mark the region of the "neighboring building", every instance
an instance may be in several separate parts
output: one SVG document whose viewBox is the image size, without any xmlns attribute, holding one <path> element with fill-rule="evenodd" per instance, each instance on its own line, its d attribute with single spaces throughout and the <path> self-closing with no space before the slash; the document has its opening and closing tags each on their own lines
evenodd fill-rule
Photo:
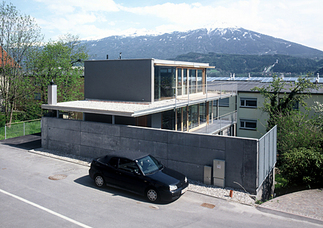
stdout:
<svg viewBox="0 0 323 228">
<path fill-rule="evenodd" d="M 209 79 L 210 83 L 222 83 L 224 82 L 231 83 L 235 86 L 237 86 L 237 136 L 241 137 L 258 138 L 258 139 L 265 135 L 267 131 L 267 121 L 269 117 L 267 113 L 263 112 L 261 109 L 265 101 L 263 96 L 257 91 L 252 91 L 253 88 L 258 87 L 260 88 L 265 86 L 269 86 L 271 81 L 272 81 L 272 77 L 238 77 L 233 78 L 227 77 L 214 77 Z M 321 85 L 318 90 L 311 90 L 311 97 L 304 101 L 307 103 L 307 107 L 313 107 L 316 101 L 323 103 L 323 88 Z M 283 77 L 284 82 L 293 83 L 298 79 L 294 77 Z M 316 78 L 312 78 L 311 82 L 319 84 L 323 84 L 323 80 L 319 78 L 319 74 Z M 301 111 L 306 109 L 297 103 L 294 108 Z M 311 114 L 315 113 L 312 110 Z M 290 91 L 283 91 L 287 93 Z"/>
<path fill-rule="evenodd" d="M 18 65 L 14 60 L 13 58 L 9 56 L 7 52 L 0 46 L 0 68 L 9 67 L 17 67 Z"/>
</svg>

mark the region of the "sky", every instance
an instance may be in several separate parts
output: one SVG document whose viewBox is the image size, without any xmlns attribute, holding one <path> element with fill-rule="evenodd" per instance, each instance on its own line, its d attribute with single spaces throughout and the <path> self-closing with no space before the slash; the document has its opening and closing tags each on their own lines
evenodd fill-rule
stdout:
<svg viewBox="0 0 323 228">
<path fill-rule="evenodd" d="M 323 51 L 323 0 L 184 0 L 171 0 L 167 1 L 157 0 L 43 0 L 5 0 L 6 3 L 13 3 L 21 13 L 32 16 L 36 21 L 45 37 L 45 41 L 56 40 L 61 36 L 68 33 L 76 35 L 81 39 L 98 39 L 115 35 L 137 35 L 169 33 L 175 31 L 186 31 L 201 28 L 216 28 L 239 27 L 294 42 Z"/>
</svg>

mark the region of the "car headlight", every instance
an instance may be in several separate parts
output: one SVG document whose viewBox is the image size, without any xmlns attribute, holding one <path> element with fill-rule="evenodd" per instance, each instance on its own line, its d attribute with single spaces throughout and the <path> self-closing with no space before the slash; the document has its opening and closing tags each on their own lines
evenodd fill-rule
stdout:
<svg viewBox="0 0 323 228">
<path fill-rule="evenodd" d="M 184 179 L 185 183 L 187 183 L 188 179 L 187 181 L 187 177 L 185 177 L 185 181 Z"/>
<path fill-rule="evenodd" d="M 177 186 L 175 185 L 169 185 L 169 190 L 171 191 L 175 191 L 177 188 Z"/>
</svg>

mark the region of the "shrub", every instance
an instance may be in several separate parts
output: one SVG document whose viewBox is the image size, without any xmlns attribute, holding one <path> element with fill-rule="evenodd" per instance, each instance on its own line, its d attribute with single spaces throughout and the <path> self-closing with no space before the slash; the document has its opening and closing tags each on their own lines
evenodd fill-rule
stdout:
<svg viewBox="0 0 323 228">
<path fill-rule="evenodd" d="M 323 186 L 323 154 L 320 150 L 312 149 L 301 147 L 299 148 L 294 148 L 283 154 L 282 154 L 281 158 L 282 164 L 280 168 L 283 177 L 288 180 L 288 185 L 292 186 L 295 185 L 319 186 Z"/>
</svg>

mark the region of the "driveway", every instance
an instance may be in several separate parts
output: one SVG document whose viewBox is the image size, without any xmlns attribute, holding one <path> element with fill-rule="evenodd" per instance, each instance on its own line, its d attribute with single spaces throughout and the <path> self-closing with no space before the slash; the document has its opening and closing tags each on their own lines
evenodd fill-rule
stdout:
<svg viewBox="0 0 323 228">
<path fill-rule="evenodd" d="M 10 144 L 7 142 L 0 144 L 0 199 L 1 203 L 0 214 L 1 227 L 271 227 L 318 227 L 320 225 L 308 222 L 261 212 L 254 207 L 231 202 L 188 191 L 180 199 L 168 204 L 154 204 L 147 202 L 145 198 L 126 192 L 110 188 L 97 189 L 88 175 L 88 167 L 81 165 L 28 152 L 24 147 Z"/>
</svg>

